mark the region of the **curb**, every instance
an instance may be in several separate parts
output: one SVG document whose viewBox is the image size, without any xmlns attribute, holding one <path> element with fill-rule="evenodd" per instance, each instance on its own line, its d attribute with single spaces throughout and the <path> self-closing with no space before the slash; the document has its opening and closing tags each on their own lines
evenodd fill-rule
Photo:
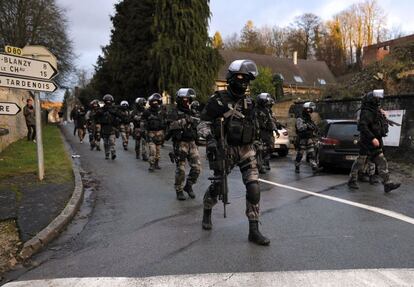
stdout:
<svg viewBox="0 0 414 287">
<path fill-rule="evenodd" d="M 80 171 L 78 166 L 73 159 L 72 162 L 72 168 L 74 176 L 75 183 L 75 187 L 72 195 L 69 201 L 66 206 L 63 210 L 51 223 L 37 234 L 31 239 L 25 242 L 22 249 L 19 254 L 19 258 L 23 260 L 27 259 L 40 250 L 59 235 L 62 230 L 69 224 L 79 209 L 83 199 L 83 184 L 81 178 Z M 69 145 L 64 136 L 61 129 L 60 131 L 67 154 L 70 155 L 70 149 Z"/>
</svg>

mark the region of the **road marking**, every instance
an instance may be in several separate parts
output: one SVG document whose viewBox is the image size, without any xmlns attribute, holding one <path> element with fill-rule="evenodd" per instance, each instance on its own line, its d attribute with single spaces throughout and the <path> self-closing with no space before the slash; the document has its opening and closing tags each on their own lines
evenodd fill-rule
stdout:
<svg viewBox="0 0 414 287">
<path fill-rule="evenodd" d="M 279 187 L 303 193 L 314 196 L 341 203 L 359 208 L 387 216 L 407 223 L 414 224 L 414 218 L 407 216 L 403 214 L 373 206 L 368 205 L 347 200 L 336 197 L 318 193 L 286 185 L 281 184 L 263 179 L 259 179 L 259 181 L 265 183 Z"/>
<path fill-rule="evenodd" d="M 46 286 L 53 287 L 114 287 L 121 286 L 126 287 L 131 286 L 178 286 L 183 287 L 197 286 L 201 287 L 214 286 L 295 286 L 300 287 L 349 286 L 358 287 L 373 286 L 377 287 L 394 286 L 413 286 L 414 278 L 414 269 L 352 269 L 350 270 L 289 271 L 281 272 L 260 272 L 238 273 L 218 273 L 175 275 L 159 276 L 138 278 L 114 277 L 101 277 L 69 278 L 33 280 L 8 283 L 3 287 L 42 287 Z"/>
</svg>

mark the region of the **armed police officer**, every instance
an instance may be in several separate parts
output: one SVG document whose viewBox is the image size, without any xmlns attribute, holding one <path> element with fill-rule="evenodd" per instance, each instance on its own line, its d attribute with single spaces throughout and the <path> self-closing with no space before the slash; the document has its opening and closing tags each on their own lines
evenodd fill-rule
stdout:
<svg viewBox="0 0 414 287">
<path fill-rule="evenodd" d="M 145 107 L 147 103 L 146 99 L 142 97 L 137 97 L 135 100 L 135 108 L 131 116 L 133 123 L 134 127 L 135 147 L 136 159 L 140 159 L 141 154 L 144 161 L 148 161 L 147 150 L 147 145 L 146 141 L 144 137 L 144 123 L 142 119 L 143 114 L 145 110 Z"/>
<path fill-rule="evenodd" d="M 122 142 L 124 150 L 128 150 L 128 146 L 129 138 L 131 131 L 130 125 L 131 121 L 131 114 L 132 114 L 129 108 L 129 104 L 128 102 L 124 100 L 125 101 L 121 101 L 120 106 L 120 112 L 119 110 L 120 116 L 120 135 L 121 133 Z"/>
<path fill-rule="evenodd" d="M 374 91 L 367 93 L 362 100 L 360 116 L 358 123 L 358 129 L 360 132 L 360 136 L 359 147 L 360 149 L 358 158 L 355 160 L 350 173 L 350 178 L 348 182 L 348 186 L 353 189 L 358 189 L 359 187 L 357 183 L 358 172 L 362 170 L 367 160 L 368 159 L 376 165 L 380 177 L 384 186 L 384 192 L 387 193 L 397 188 L 402 184 L 391 181 L 387 161 L 384 155 L 383 148 L 383 139 L 387 134 L 389 129 L 389 125 L 383 110 L 380 107 L 380 101 L 384 96 L 384 90 L 374 90 Z"/>
<path fill-rule="evenodd" d="M 97 115 L 98 122 L 101 126 L 101 131 L 104 142 L 105 155 L 105 159 L 109 159 L 110 154 L 113 161 L 116 157 L 115 143 L 116 135 L 116 129 L 118 128 L 120 121 L 120 115 L 118 110 L 113 104 L 114 100 L 113 95 L 107 94 L 103 97 L 104 105 L 102 108 L 98 110 Z"/>
<path fill-rule="evenodd" d="M 98 100 L 95 99 L 90 102 L 90 108 L 86 114 L 85 118 L 86 120 L 87 128 L 89 136 L 90 148 L 92 151 L 95 147 L 97 151 L 100 151 L 100 125 L 97 121 L 97 112 L 99 109 L 99 104 Z"/>
<path fill-rule="evenodd" d="M 201 114 L 201 122 L 198 128 L 199 135 L 207 139 L 207 156 L 209 160 L 210 167 L 214 172 L 213 181 L 204 196 L 204 207 L 202 225 L 203 229 L 208 230 L 212 228 L 211 215 L 213 206 L 217 203 L 218 196 L 223 200 L 224 207 L 227 203 L 227 175 L 235 165 L 239 166 L 246 189 L 246 215 L 249 221 L 249 240 L 259 245 L 269 245 L 271 241 L 260 233 L 258 225 L 259 217 L 260 190 L 256 155 L 253 145 L 258 127 L 251 98 L 246 95 L 246 91 L 251 80 L 255 79 L 258 73 L 255 63 L 249 60 L 236 60 L 230 64 L 226 78 L 228 86 L 226 91 L 217 91 L 209 100 Z"/>
<path fill-rule="evenodd" d="M 270 158 L 274 143 L 274 139 L 273 132 L 275 131 L 277 132 L 276 124 L 271 108 L 274 103 L 274 101 L 271 95 L 267 93 L 262 93 L 257 96 L 256 101 L 256 117 L 259 124 L 259 128 L 258 139 L 259 143 L 257 146 L 257 157 L 259 164 L 259 172 L 264 173 L 268 170 L 270 170 Z"/>
<path fill-rule="evenodd" d="M 169 117 L 170 122 L 168 132 L 172 139 L 173 143 L 174 153 L 170 155 L 172 160 L 176 162 L 175 181 L 175 185 L 176 195 L 178 200 L 186 200 L 184 193 L 185 191 L 191 199 L 195 197 L 192 187 L 197 181 L 201 170 L 201 165 L 198 147 L 196 144 L 197 136 L 197 126 L 199 123 L 199 118 L 194 117 L 194 113 L 191 109 L 191 105 L 196 95 L 195 91 L 190 88 L 182 88 L 177 91 L 176 96 L 176 101 L 177 105 L 175 109 L 169 113 Z M 185 185 L 184 186 L 185 176 L 185 168 L 187 160 L 188 161 L 190 169 Z"/>
<path fill-rule="evenodd" d="M 159 163 L 160 159 L 160 150 L 162 145 L 164 141 L 166 125 L 166 117 L 165 113 L 162 108 L 162 98 L 160 94 L 154 92 L 148 99 L 149 105 L 150 107 L 143 112 L 142 119 L 144 123 L 144 132 L 147 139 L 148 146 L 149 152 L 149 172 L 153 172 L 157 169 L 160 169 Z"/>
<path fill-rule="evenodd" d="M 312 102 L 305 102 L 303 108 L 302 115 L 296 119 L 296 145 L 297 153 L 295 161 L 295 172 L 298 173 L 300 172 L 300 165 L 305 151 L 310 164 L 313 171 L 316 172 L 318 169 L 318 167 L 315 156 L 315 150 L 316 138 L 318 131 L 318 129 L 311 116 L 317 106 Z"/>
</svg>

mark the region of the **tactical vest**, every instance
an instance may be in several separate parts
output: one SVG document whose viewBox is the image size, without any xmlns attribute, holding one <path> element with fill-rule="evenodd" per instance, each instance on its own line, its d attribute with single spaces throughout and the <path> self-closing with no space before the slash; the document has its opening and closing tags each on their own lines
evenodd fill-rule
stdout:
<svg viewBox="0 0 414 287">
<path fill-rule="evenodd" d="M 174 141 L 193 141 L 197 140 L 198 137 L 197 132 L 197 124 L 194 122 L 190 122 L 186 124 L 185 124 L 184 128 L 178 132 L 174 133 L 173 138 Z M 176 118 L 176 120 L 185 119 L 189 121 L 188 119 L 190 118 L 191 114 L 187 114 L 181 111 L 177 111 Z"/>
<path fill-rule="evenodd" d="M 164 119 L 162 117 L 162 111 L 150 111 L 150 113 L 147 119 L 147 127 L 149 131 L 156 131 L 163 130 L 165 127 Z"/>
</svg>

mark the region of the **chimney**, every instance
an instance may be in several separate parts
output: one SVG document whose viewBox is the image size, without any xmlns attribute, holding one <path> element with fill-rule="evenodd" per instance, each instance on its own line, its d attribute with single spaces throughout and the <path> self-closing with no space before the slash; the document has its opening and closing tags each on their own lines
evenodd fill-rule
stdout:
<svg viewBox="0 0 414 287">
<path fill-rule="evenodd" d="M 293 61 L 294 65 L 297 65 L 297 51 L 294 51 L 293 54 Z"/>
</svg>

